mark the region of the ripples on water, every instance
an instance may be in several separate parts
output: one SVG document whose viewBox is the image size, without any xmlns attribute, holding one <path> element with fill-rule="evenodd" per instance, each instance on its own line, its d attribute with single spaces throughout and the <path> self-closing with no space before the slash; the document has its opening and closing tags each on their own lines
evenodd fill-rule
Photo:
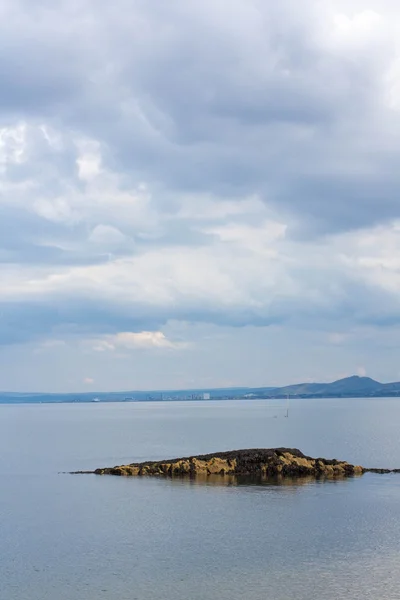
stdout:
<svg viewBox="0 0 400 600">
<path fill-rule="evenodd" d="M 274 599 L 357 599 L 392 600 L 400 597 L 399 553 L 400 525 L 400 475 L 371 475 L 339 481 L 315 482 L 306 478 L 297 481 L 263 482 L 233 478 L 198 481 L 57 475 L 59 471 L 92 468 L 136 460 L 153 459 L 244 447 L 296 446 L 309 455 L 341 458 L 368 466 L 400 467 L 400 441 L 397 430 L 400 414 L 400 401 L 381 400 L 305 401 L 291 407 L 289 419 L 273 418 L 266 402 L 86 405 L 0 407 L 0 598 L 6 600 L 149 600 Z"/>
</svg>

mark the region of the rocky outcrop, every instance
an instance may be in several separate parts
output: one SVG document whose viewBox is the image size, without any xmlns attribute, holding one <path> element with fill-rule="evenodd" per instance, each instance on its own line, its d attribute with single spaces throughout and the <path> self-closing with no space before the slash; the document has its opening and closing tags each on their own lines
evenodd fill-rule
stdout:
<svg viewBox="0 0 400 600">
<path fill-rule="evenodd" d="M 360 466 L 355 466 L 344 461 L 332 460 L 321 458 L 314 458 L 304 455 L 299 449 L 278 448 L 274 449 L 254 449 L 230 451 L 166 460 L 135 463 L 107 468 L 96 469 L 94 473 L 100 475 L 135 476 L 193 477 L 224 476 L 250 476 L 266 478 L 273 477 L 345 477 L 364 474 L 365 469 Z"/>
</svg>

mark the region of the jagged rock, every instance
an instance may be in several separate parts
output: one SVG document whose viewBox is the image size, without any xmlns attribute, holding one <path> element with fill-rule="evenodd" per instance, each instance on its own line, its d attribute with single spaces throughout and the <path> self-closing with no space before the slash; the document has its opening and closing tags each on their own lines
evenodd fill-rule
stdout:
<svg viewBox="0 0 400 600">
<path fill-rule="evenodd" d="M 332 460 L 321 458 L 314 458 L 304 455 L 299 449 L 277 448 L 275 449 L 249 449 L 223 452 L 158 461 L 149 461 L 106 468 L 95 469 L 94 473 L 100 475 L 135 476 L 171 476 L 187 477 L 224 475 L 267 477 L 281 476 L 286 477 L 298 477 L 311 476 L 316 478 L 323 477 L 344 477 L 364 474 L 365 470 L 362 466 L 355 466 L 344 461 Z"/>
</svg>

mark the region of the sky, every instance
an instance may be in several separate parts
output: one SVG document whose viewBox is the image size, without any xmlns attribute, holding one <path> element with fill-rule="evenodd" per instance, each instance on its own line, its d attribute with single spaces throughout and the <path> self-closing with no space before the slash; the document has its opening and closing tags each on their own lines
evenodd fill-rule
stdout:
<svg viewBox="0 0 400 600">
<path fill-rule="evenodd" d="M 393 0 L 146 0 L 2 0 L 0 14 L 0 391 L 87 391 L 277 385 L 309 381 L 329 381 L 356 373 L 385 381 L 400 381 L 400 3 Z"/>
</svg>

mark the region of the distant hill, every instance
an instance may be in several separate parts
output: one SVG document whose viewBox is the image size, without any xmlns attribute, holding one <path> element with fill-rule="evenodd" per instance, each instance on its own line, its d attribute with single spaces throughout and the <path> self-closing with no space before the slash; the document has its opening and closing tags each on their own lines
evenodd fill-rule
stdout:
<svg viewBox="0 0 400 600">
<path fill-rule="evenodd" d="M 283 398 L 289 396 L 293 398 L 364 397 L 389 397 L 400 396 L 400 382 L 396 382 L 384 384 L 368 377 L 351 376 L 329 383 L 303 383 L 279 387 L 268 387 L 256 388 L 244 387 L 220 388 L 216 389 L 206 388 L 191 390 L 137 391 L 77 393 L 69 394 L 52 394 L 0 392 L 0 404 L 39 403 L 106 402 L 111 402 L 197 400 L 219 399 L 246 398 Z"/>
<path fill-rule="evenodd" d="M 281 387 L 270 390 L 264 395 L 273 396 L 288 395 L 304 397 L 323 396 L 347 397 L 360 396 L 373 396 L 396 395 L 400 392 L 400 382 L 383 384 L 369 377 L 352 376 L 329 383 L 304 383 Z"/>
</svg>

